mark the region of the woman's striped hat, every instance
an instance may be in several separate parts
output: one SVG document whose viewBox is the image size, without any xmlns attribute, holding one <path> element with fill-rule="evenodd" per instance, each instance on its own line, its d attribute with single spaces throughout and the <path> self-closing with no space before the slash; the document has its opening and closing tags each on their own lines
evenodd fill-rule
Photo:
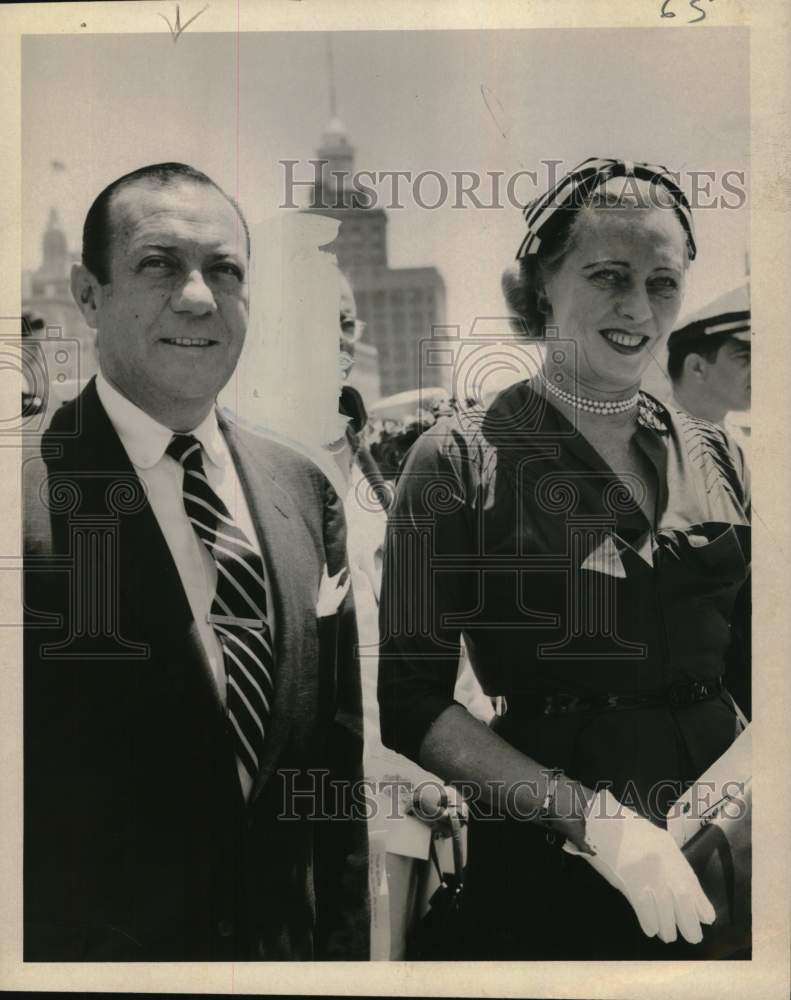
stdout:
<svg viewBox="0 0 791 1000">
<path fill-rule="evenodd" d="M 689 258 L 694 259 L 696 252 L 691 208 L 686 197 L 667 168 L 660 165 L 634 162 L 611 158 L 588 158 L 562 177 L 542 196 L 530 202 L 523 210 L 527 231 L 516 256 L 518 260 L 538 254 L 543 241 L 552 234 L 562 217 L 558 212 L 563 209 L 564 213 L 577 210 L 588 204 L 596 190 L 610 179 L 622 177 L 633 177 L 662 187 L 670 197 L 669 207 L 673 208 L 685 231 Z"/>
</svg>

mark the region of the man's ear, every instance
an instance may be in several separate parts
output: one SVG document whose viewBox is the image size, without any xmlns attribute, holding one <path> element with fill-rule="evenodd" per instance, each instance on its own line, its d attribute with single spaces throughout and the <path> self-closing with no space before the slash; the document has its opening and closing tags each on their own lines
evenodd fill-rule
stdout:
<svg viewBox="0 0 791 1000">
<path fill-rule="evenodd" d="M 684 360 L 684 373 L 696 381 L 705 381 L 707 376 L 709 364 L 703 356 L 692 351 Z"/>
<path fill-rule="evenodd" d="M 102 303 L 104 292 L 103 288 L 93 274 L 82 263 L 76 263 L 72 265 L 71 276 L 71 292 L 77 305 L 90 328 L 97 329 L 98 325 L 98 311 Z"/>
</svg>

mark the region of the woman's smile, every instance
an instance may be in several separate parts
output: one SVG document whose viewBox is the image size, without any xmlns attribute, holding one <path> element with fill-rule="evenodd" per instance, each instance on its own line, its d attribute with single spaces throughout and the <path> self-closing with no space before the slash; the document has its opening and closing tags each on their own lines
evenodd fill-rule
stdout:
<svg viewBox="0 0 791 1000">
<path fill-rule="evenodd" d="M 613 349 L 622 354 L 637 354 L 643 349 L 650 339 L 649 337 L 642 335 L 636 335 L 618 328 L 599 329 L 601 335 Z"/>
</svg>

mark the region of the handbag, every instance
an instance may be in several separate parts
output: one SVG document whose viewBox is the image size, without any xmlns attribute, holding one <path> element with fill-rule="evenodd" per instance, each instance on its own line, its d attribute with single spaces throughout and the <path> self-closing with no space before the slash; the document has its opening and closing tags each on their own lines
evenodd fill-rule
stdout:
<svg viewBox="0 0 791 1000">
<path fill-rule="evenodd" d="M 411 961 L 441 961 L 458 959 L 460 955 L 461 907 L 464 883 L 461 822 L 454 808 L 449 808 L 445 816 L 450 824 L 454 869 L 450 874 L 442 871 L 433 834 L 430 843 L 430 857 L 439 877 L 440 884 L 429 900 L 429 907 L 425 915 L 416 922 L 408 937 L 405 958 Z"/>
<path fill-rule="evenodd" d="M 668 827 L 697 876 L 716 913 L 715 923 L 703 927 L 703 941 L 697 948 L 704 959 L 749 959 L 751 955 L 751 878 L 752 874 L 751 825 L 751 729 L 749 724 L 729 749 L 698 781 L 697 787 L 714 789 L 716 800 L 698 815 L 690 806 L 696 798 L 688 792 L 674 808 L 674 816 L 668 820 Z"/>
<path fill-rule="evenodd" d="M 699 946 L 702 956 L 711 959 L 738 958 L 749 959 L 751 955 L 751 782 L 747 781 L 742 793 L 727 796 L 714 806 L 711 817 L 704 817 L 704 825 L 681 849 L 697 876 L 716 912 L 716 921 L 711 925 L 703 927 L 703 941 Z"/>
</svg>

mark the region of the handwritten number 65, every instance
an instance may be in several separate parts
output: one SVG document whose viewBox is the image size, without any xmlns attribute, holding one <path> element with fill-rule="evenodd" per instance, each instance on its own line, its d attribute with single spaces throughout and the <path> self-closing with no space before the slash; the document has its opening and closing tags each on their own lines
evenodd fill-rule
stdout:
<svg viewBox="0 0 791 1000">
<path fill-rule="evenodd" d="M 690 9 L 694 10 L 701 16 L 691 19 L 686 23 L 695 24 L 705 19 L 706 15 L 705 11 L 697 5 L 703 0 L 688 0 Z M 661 17 L 666 18 L 675 17 L 676 15 L 674 11 L 668 9 L 672 0 L 664 0 L 661 9 Z M 708 2 L 713 2 L 713 0 L 708 0 Z"/>
</svg>

